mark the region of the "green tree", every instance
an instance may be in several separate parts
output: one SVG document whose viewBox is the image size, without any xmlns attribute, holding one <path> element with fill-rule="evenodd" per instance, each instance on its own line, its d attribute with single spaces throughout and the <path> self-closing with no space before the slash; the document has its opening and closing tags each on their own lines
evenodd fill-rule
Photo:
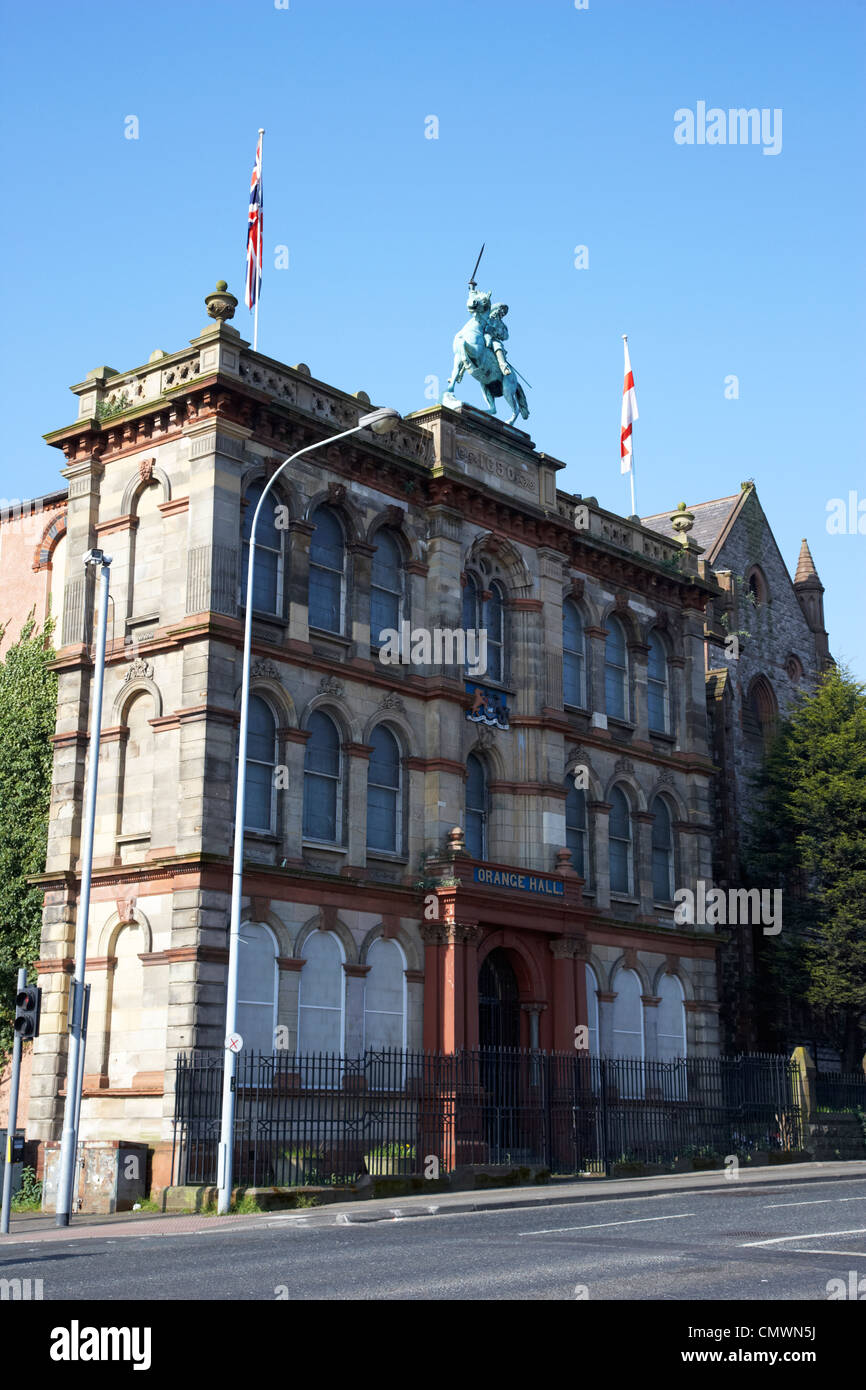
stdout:
<svg viewBox="0 0 866 1390">
<path fill-rule="evenodd" d="M 49 619 L 40 631 L 32 612 L 18 638 L 8 649 L 0 668 L 0 1051 L 6 1051 L 11 1045 L 16 969 L 25 964 L 29 969 L 38 957 L 42 908 L 42 891 L 28 883 L 28 877 L 42 873 L 45 866 L 53 756 L 52 738 L 55 728 L 58 677 L 48 668 L 54 654 L 51 642 L 52 623 Z"/>
<path fill-rule="evenodd" d="M 813 694 L 804 694 L 779 728 L 762 770 L 749 838 L 749 874 L 755 885 L 783 888 L 783 926 L 779 937 L 763 937 L 760 950 L 760 994 L 766 1021 L 780 1029 L 816 1025 L 843 1051 L 847 1068 L 856 1068 L 863 1050 L 866 1021 L 866 689 L 843 668 L 830 667 Z"/>
</svg>

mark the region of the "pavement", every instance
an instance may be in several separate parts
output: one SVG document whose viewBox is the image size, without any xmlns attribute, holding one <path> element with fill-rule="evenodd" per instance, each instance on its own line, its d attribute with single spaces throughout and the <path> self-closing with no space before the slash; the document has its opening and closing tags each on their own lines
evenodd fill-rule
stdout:
<svg viewBox="0 0 866 1390">
<path fill-rule="evenodd" d="M 615 1180 L 587 1177 L 538 1186 L 351 1201 L 309 1209 L 217 1217 L 213 1216 L 141 1212 L 109 1216 L 75 1215 L 67 1228 L 55 1227 L 53 1213 L 12 1214 L 10 1235 L 0 1237 L 0 1247 L 22 1241 L 29 1243 L 140 1236 L 155 1237 L 251 1229 L 276 1223 L 315 1228 L 365 1224 L 422 1217 L 553 1207 L 580 1203 L 653 1196 L 782 1187 L 785 1183 L 819 1182 L 843 1179 L 866 1179 L 866 1161 L 792 1163 L 751 1169 L 741 1166 L 733 1179 L 724 1170 Z"/>
</svg>

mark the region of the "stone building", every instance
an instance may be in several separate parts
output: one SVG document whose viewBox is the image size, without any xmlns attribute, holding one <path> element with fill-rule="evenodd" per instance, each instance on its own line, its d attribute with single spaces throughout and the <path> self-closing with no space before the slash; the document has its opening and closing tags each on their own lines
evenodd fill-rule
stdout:
<svg viewBox="0 0 866 1390">
<path fill-rule="evenodd" d="M 40 629 L 50 613 L 55 623 L 53 642 L 63 644 L 59 623 L 62 612 L 65 559 L 65 526 L 66 492 L 65 488 L 38 498 L 0 499 L 0 660 L 18 636 L 31 613 Z"/>
<path fill-rule="evenodd" d="M 823 588 L 804 538 L 793 581 L 752 482 L 746 482 L 738 494 L 688 507 L 694 522 L 689 531 L 720 589 L 707 608 L 707 694 L 712 758 L 720 772 L 714 783 L 713 884 L 727 890 L 745 883 L 743 849 L 753 798 L 753 779 L 760 767 L 767 742 L 800 691 L 814 689 L 821 674 L 831 660 L 823 611 Z M 727 1044 L 736 1050 L 751 1050 L 763 1044 L 752 989 L 756 979 L 760 924 L 732 924 L 720 955 L 723 1035 Z M 644 525 L 664 532 L 671 523 L 665 514 L 644 518 Z"/>
<path fill-rule="evenodd" d="M 248 1048 L 270 1051 L 278 1027 L 293 1050 L 354 1053 L 381 1044 L 443 1050 L 494 1043 L 571 1050 L 582 1024 L 594 1052 L 651 1058 L 716 1054 L 720 1048 L 717 955 L 724 934 L 674 922 L 674 888 L 713 878 L 715 774 L 706 700 L 706 605 L 726 601 L 694 539 L 666 535 L 556 488 L 561 462 L 536 449 L 528 435 L 472 409 L 433 406 L 408 416 L 390 436 L 358 435 L 296 461 L 278 483 L 257 546 L 239 1027 Z M 182 349 L 122 373 L 101 367 L 76 386 L 77 420 L 46 438 L 65 453 L 68 502 L 55 762 L 40 969 L 44 998 L 31 1087 L 30 1134 L 42 1140 L 59 1136 L 92 675 L 92 578 L 80 561 L 93 545 L 113 556 L 87 980 L 92 984 L 81 1135 L 169 1142 L 177 1052 L 223 1044 L 246 540 L 260 486 L 288 454 L 355 424 L 370 402 L 254 352 L 231 325 L 217 320 Z M 487 672 L 472 677 L 447 634 L 486 632 Z M 385 663 L 387 629 L 402 634 L 399 663 Z"/>
</svg>

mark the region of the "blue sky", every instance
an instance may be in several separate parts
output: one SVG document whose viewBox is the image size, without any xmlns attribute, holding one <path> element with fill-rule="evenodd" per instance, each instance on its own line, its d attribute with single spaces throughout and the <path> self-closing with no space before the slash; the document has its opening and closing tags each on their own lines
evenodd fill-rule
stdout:
<svg viewBox="0 0 866 1390">
<path fill-rule="evenodd" d="M 479 283 L 509 303 L 510 357 L 531 383 L 529 428 L 538 447 L 568 462 L 559 483 L 626 514 L 632 509 L 618 458 L 623 332 L 628 332 L 641 416 L 634 430 L 638 510 L 643 514 L 735 492 L 752 477 L 790 569 L 806 535 L 823 581 L 831 649 L 866 679 L 866 627 L 862 620 L 866 535 L 827 533 L 827 502 L 853 492 L 866 504 L 863 434 L 864 200 L 862 159 L 864 6 L 847 0 L 593 1 L 582 11 L 570 0 L 366 0 L 220 0 L 77 6 L 50 0 L 45 5 L 6 7 L 2 81 L 7 188 L 3 355 L 7 403 L 0 497 L 32 496 L 59 486 L 61 457 L 40 436 L 75 417 L 67 387 L 99 363 L 128 370 L 158 347 L 176 351 L 205 326 L 203 297 L 221 276 L 242 297 L 246 209 L 256 130 L 264 125 L 265 274 L 259 349 L 283 361 L 309 363 L 315 376 L 408 412 L 425 406 L 429 377 L 448 378 L 452 336 L 465 319 L 466 280 L 482 240 L 487 242 Z M 706 107 L 782 110 L 782 148 L 675 143 L 674 112 Z M 272 269 L 277 245 L 289 246 L 289 269 Z M 588 269 L 575 269 L 575 246 L 588 247 Z M 251 319 L 241 306 L 234 323 L 251 338 Z M 139 118 L 139 139 L 124 138 L 129 115 Z M 478 387 L 468 382 L 460 394 L 481 405 Z M 438 139 L 424 138 L 430 115 L 438 118 Z M 738 399 L 724 397 L 729 376 L 738 378 Z"/>
</svg>

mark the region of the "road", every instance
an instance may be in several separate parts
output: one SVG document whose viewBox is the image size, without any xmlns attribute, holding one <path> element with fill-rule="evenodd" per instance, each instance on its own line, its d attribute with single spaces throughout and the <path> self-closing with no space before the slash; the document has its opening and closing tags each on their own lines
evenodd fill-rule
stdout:
<svg viewBox="0 0 866 1390">
<path fill-rule="evenodd" d="M 540 1207 L 446 1214 L 373 1222 L 363 1220 L 343 1225 L 323 1224 L 325 1213 L 267 1215 L 187 1233 L 93 1238 L 0 1246 L 0 1278 L 42 1278 L 44 1300 L 321 1300 L 679 1300 L 828 1301 L 829 1280 L 862 1281 L 860 1296 L 866 1298 L 866 1178 L 842 1178 L 818 1182 L 793 1182 L 751 1189 L 736 1182 L 712 1192 L 671 1191 L 661 1195 L 609 1198 Z"/>
</svg>

